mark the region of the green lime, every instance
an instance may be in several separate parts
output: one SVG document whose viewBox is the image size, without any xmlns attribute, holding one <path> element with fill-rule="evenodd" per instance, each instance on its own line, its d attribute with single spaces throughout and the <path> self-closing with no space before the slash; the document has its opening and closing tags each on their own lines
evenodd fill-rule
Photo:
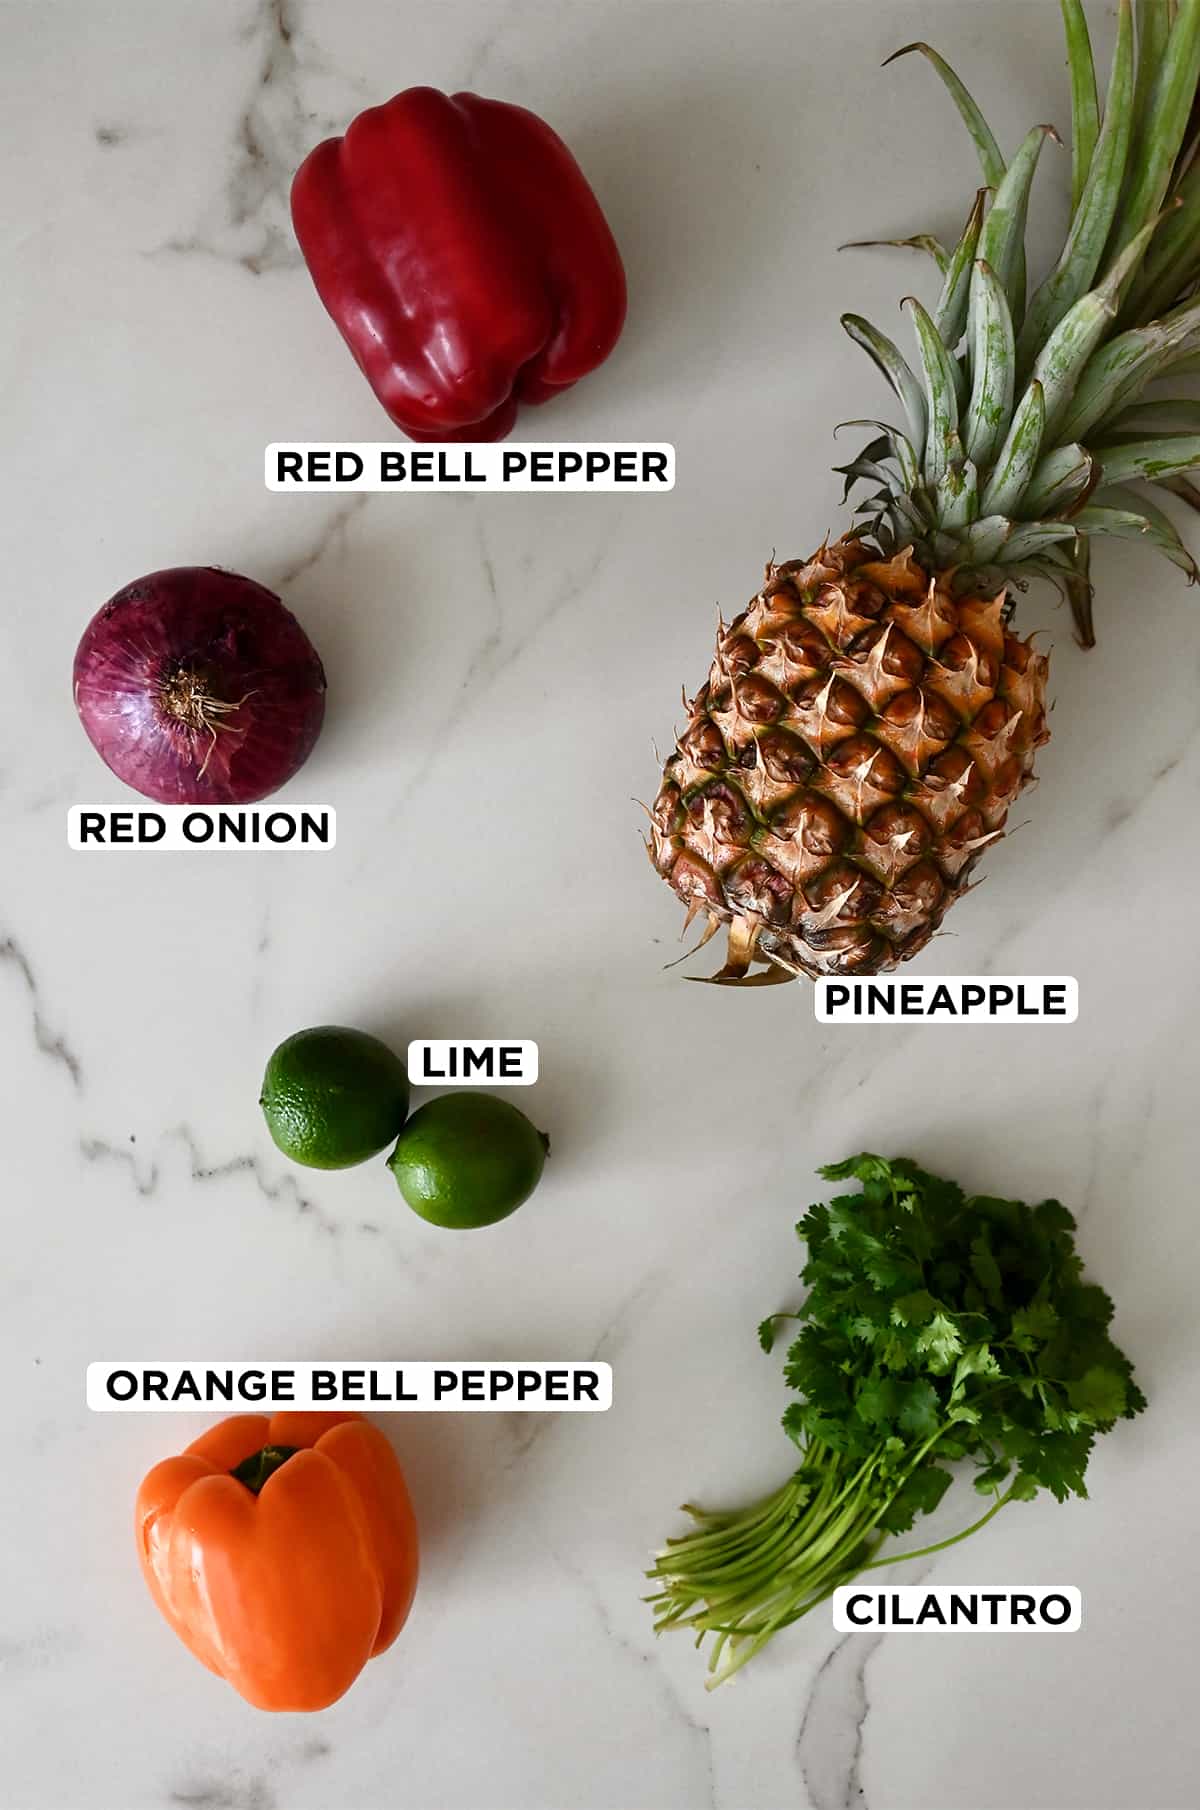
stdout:
<svg viewBox="0 0 1200 1810">
<path fill-rule="evenodd" d="M 268 1061 L 260 1101 L 270 1133 L 279 1150 L 296 1162 L 313 1168 L 338 1169 L 360 1164 L 383 1149 L 403 1126 L 408 1109 L 409 1087 L 405 1065 L 383 1042 L 363 1032 L 336 1026 L 321 1026 L 302 1031 L 281 1042 Z"/>
<path fill-rule="evenodd" d="M 442 1095 L 419 1108 L 405 1126 L 388 1163 L 405 1199 L 420 1216 L 439 1226 L 462 1229 L 491 1225 L 512 1213 L 531 1195 L 541 1176 L 550 1141 L 517 1108 L 496 1096 L 472 1090 Z"/>
</svg>

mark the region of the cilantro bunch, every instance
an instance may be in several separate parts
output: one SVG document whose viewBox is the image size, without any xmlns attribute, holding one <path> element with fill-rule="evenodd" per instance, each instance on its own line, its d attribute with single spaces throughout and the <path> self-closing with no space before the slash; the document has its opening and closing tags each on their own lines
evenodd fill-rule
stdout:
<svg viewBox="0 0 1200 1810">
<path fill-rule="evenodd" d="M 687 1507 L 697 1527 L 669 1544 L 649 1576 L 658 1581 L 656 1629 L 684 1625 L 713 1636 L 710 1686 L 734 1672 L 772 1637 L 861 1572 L 944 1549 L 975 1532 L 1008 1504 L 1048 1490 L 1060 1501 L 1086 1494 L 1084 1476 L 1096 1435 L 1146 1406 L 1128 1360 L 1108 1336 L 1113 1304 L 1101 1288 L 1083 1278 L 1072 1215 L 1056 1200 L 1036 1204 L 973 1196 L 911 1163 L 864 1154 L 820 1171 L 830 1181 L 858 1180 L 862 1189 L 811 1208 L 796 1229 L 809 1253 L 801 1275 L 809 1291 L 798 1314 L 772 1316 L 759 1328 L 763 1348 L 770 1351 L 781 1319 L 801 1322 L 787 1352 L 785 1376 L 798 1395 L 782 1421 L 801 1453 L 801 1466 L 781 1489 L 745 1511 L 715 1515 Z M 986 1511 L 961 1532 L 932 1546 L 876 1556 L 887 1536 L 909 1531 L 918 1515 L 935 1509 L 953 1479 L 949 1464 L 972 1461 L 975 1489 L 992 1500 Z"/>
</svg>

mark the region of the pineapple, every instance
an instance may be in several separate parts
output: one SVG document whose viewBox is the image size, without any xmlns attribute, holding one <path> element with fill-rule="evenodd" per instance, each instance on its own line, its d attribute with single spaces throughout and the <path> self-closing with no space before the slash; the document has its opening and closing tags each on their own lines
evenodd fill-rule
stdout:
<svg viewBox="0 0 1200 1810">
<path fill-rule="evenodd" d="M 1006 166 L 980 110 L 955 74 L 927 44 L 915 44 L 942 77 L 977 147 L 985 181 L 952 252 L 924 233 L 899 242 L 930 253 L 943 278 L 932 314 L 913 296 L 903 303 L 915 330 L 916 368 L 868 321 L 849 313 L 841 323 L 889 381 L 904 423 L 850 423 L 876 432 L 842 473 L 858 499 L 852 531 L 807 559 L 768 565 L 764 587 L 730 626 L 720 624 L 715 659 L 664 770 L 647 844 L 654 865 L 710 936 L 727 927 L 729 953 L 716 981 L 742 985 L 888 970 L 925 946 L 1004 824 L 1046 738 L 1047 656 L 1015 632 L 1013 595 L 1036 577 L 1054 582 L 1070 605 L 1081 644 L 1093 645 L 1089 544 L 1095 536 L 1145 539 L 1195 580 L 1200 573 L 1154 490 L 1200 504 L 1186 474 L 1200 465 L 1200 401 L 1169 394 L 1169 379 L 1200 373 L 1200 164 L 1193 116 L 1200 79 L 1200 0 L 1138 0 L 1122 0 L 1105 105 L 1100 109 L 1089 33 L 1080 0 L 1062 0 L 1072 89 L 1073 213 L 1059 262 L 1027 301 L 1024 237 L 1029 191 L 1049 126 L 1034 127 Z"/>
</svg>

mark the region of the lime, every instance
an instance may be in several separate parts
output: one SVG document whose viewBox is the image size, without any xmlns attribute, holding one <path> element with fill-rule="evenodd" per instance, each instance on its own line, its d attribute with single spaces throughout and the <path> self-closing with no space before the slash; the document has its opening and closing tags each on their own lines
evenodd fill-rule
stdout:
<svg viewBox="0 0 1200 1810">
<path fill-rule="evenodd" d="M 384 1148 L 403 1126 L 408 1109 L 409 1087 L 405 1065 L 383 1042 L 365 1033 L 344 1027 L 323 1026 L 301 1031 L 279 1045 L 268 1060 L 260 1101 L 270 1133 L 279 1150 L 299 1164 L 322 1169 L 340 1169 L 361 1163 Z"/>
<path fill-rule="evenodd" d="M 439 1226 L 462 1229 L 491 1225 L 515 1211 L 538 1186 L 550 1142 L 517 1108 L 496 1096 L 472 1090 L 442 1095 L 419 1108 L 404 1128 L 388 1164 L 406 1201 L 420 1216 Z"/>
</svg>

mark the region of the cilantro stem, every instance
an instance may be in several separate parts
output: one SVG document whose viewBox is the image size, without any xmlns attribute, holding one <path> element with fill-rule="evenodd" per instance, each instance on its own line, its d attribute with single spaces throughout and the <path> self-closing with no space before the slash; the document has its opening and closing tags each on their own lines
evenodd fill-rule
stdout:
<svg viewBox="0 0 1200 1810">
<path fill-rule="evenodd" d="M 863 1565 L 860 1569 L 865 1571 L 924 1557 L 943 1551 L 972 1535 L 993 1519 L 1003 1506 L 1013 1499 L 1011 1489 L 1000 1495 L 986 1513 L 960 1532 L 941 1541 L 910 1551 L 890 1555 Z"/>
<path fill-rule="evenodd" d="M 984 1526 L 1012 1496 L 1007 1491 L 971 1527 L 934 1545 L 880 1560 L 871 1556 L 882 1537 L 877 1526 L 909 1479 L 955 1423 L 941 1424 L 912 1450 L 904 1467 L 884 1481 L 878 1477 L 879 1453 L 848 1470 L 843 1456 L 813 1440 L 804 1448 L 804 1463 L 779 1490 L 738 1515 L 698 1516 L 700 1529 L 670 1542 L 650 1575 L 665 1587 L 649 1600 L 657 1606 L 656 1630 L 683 1625 L 714 1637 L 710 1660 L 710 1689 L 736 1672 L 783 1627 L 794 1623 L 831 1595 L 837 1587 L 870 1569 L 943 1550 Z M 821 1476 L 821 1486 L 810 1496 L 810 1479 Z"/>
<path fill-rule="evenodd" d="M 658 1608 L 657 1626 L 686 1625 L 716 1636 L 711 1664 L 723 1678 L 741 1666 L 774 1632 L 805 1614 L 844 1578 L 855 1575 L 869 1555 L 874 1525 L 891 1496 L 888 1490 L 881 1502 L 874 1474 L 879 1459 L 871 1458 L 846 1474 L 844 1463 L 834 1452 L 813 1450 L 809 1462 L 771 1496 L 739 1517 L 722 1517 L 723 1526 L 673 1541 L 650 1574 L 666 1586 L 652 1600 Z M 822 1487 L 810 1502 L 806 1484 L 815 1467 L 826 1472 Z M 731 1657 L 720 1665 L 727 1644 L 732 1643 Z"/>
</svg>

